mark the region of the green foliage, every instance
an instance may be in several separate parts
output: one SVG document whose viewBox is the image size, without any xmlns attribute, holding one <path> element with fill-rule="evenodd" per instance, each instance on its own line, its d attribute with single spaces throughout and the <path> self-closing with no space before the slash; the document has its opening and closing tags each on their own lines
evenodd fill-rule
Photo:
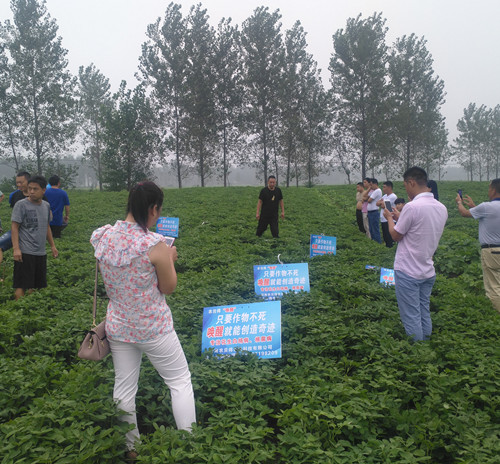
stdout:
<svg viewBox="0 0 500 464">
<path fill-rule="evenodd" d="M 139 85 L 133 90 L 126 90 L 126 82 L 122 81 L 119 91 L 114 95 L 115 107 L 109 106 L 103 107 L 104 131 L 103 137 L 106 144 L 106 149 L 102 156 L 102 181 L 111 191 L 118 191 L 124 189 L 130 190 L 134 184 L 152 176 L 154 162 L 158 161 L 156 149 L 156 135 L 153 128 L 153 110 L 143 88 Z"/>
<path fill-rule="evenodd" d="M 191 434 L 175 430 L 169 391 L 148 361 L 144 359 L 137 398 L 138 417 L 142 438 L 138 462 L 151 463 L 378 463 L 496 463 L 500 452 L 498 424 L 500 405 L 499 317 L 485 296 L 482 284 L 476 221 L 459 217 L 453 200 L 459 187 L 478 203 L 486 199 L 486 183 L 446 182 L 439 185 L 440 197 L 449 210 L 449 221 L 434 260 L 438 275 L 431 300 L 434 330 L 431 342 L 414 344 L 406 337 L 400 322 L 393 288 L 380 287 L 378 272 L 364 270 L 367 263 L 391 268 L 395 251 L 367 240 L 357 229 L 354 208 L 355 188 L 350 186 L 283 189 L 288 219 L 280 223 L 280 240 L 271 239 L 269 231 L 260 239 L 255 236 L 254 212 L 259 188 L 198 188 L 166 191 L 164 214 L 180 218 L 177 267 L 179 280 L 177 291 L 168 298 L 178 334 L 190 365 L 197 409 L 197 422 Z M 112 400 L 113 371 L 111 358 L 99 363 L 78 360 L 76 352 L 90 321 L 94 263 L 89 238 L 93 229 L 125 216 L 126 192 L 114 193 L 71 191 L 72 221 L 58 241 L 59 259 L 48 258 L 48 287 L 16 302 L 12 298 L 12 253 L 5 252 L 5 281 L 0 284 L 0 440 L 2 444 L 0 463 L 122 463 L 126 424 L 119 422 Z M 284 296 L 282 303 L 282 359 L 264 360 L 242 353 L 232 358 L 220 359 L 201 353 L 202 307 L 255 301 L 252 265 L 276 262 L 278 253 L 284 262 L 309 262 L 311 292 Z M 309 237 L 311 233 L 337 236 L 338 255 L 308 258 Z M 104 287 L 99 284 L 99 316 L 105 313 Z M 0 208 L 2 223 L 8 224 L 9 209 Z M 396 183 L 395 191 L 403 196 L 402 183 Z"/>
<path fill-rule="evenodd" d="M 458 161 L 467 172 L 468 178 L 471 182 L 475 178 L 481 180 L 485 179 L 497 178 L 499 174 L 500 162 L 499 146 L 500 140 L 500 104 L 492 108 L 488 108 L 484 105 L 477 107 L 475 103 L 471 103 L 463 110 L 463 117 L 458 121 L 457 126 L 459 134 L 454 141 L 454 152 Z"/>
<path fill-rule="evenodd" d="M 331 80 L 332 86 L 331 91 L 339 136 L 349 147 L 350 159 L 358 161 L 361 168 L 361 177 L 364 178 L 368 169 L 377 165 L 376 155 L 386 149 L 388 127 L 387 116 L 389 91 L 386 72 L 388 56 L 388 48 L 385 42 L 387 27 L 381 13 L 375 13 L 370 17 L 362 20 L 361 15 L 347 20 L 346 28 L 338 30 L 333 37 L 334 52 L 330 61 Z M 349 168 L 356 166 L 349 162 Z"/>
<path fill-rule="evenodd" d="M 8 83 L 4 88 L 5 98 L 9 106 L 7 127 L 1 127 L 3 138 L 7 138 L 15 149 L 9 150 L 9 157 L 18 169 L 21 148 L 36 167 L 36 172 L 42 174 L 46 168 L 46 160 L 61 156 L 70 146 L 76 136 L 76 125 L 74 117 L 74 104 L 73 93 L 74 79 L 67 69 L 67 51 L 62 46 L 61 38 L 57 36 L 58 28 L 55 20 L 49 16 L 45 0 L 12 0 L 11 5 L 13 21 L 7 21 L 1 26 L 5 47 L 9 56 L 7 67 Z"/>
</svg>

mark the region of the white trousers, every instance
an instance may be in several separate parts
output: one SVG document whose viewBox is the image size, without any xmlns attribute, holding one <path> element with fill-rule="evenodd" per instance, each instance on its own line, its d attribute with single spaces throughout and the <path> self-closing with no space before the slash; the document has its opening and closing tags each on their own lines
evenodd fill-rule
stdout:
<svg viewBox="0 0 500 464">
<path fill-rule="evenodd" d="M 196 422 L 194 398 L 189 368 L 183 351 L 175 331 L 172 331 L 151 342 L 131 343 L 109 340 L 115 373 L 115 381 L 113 397 L 118 409 L 127 413 L 120 416 L 120 420 L 136 425 L 135 428 L 126 434 L 127 449 L 134 449 L 134 443 L 140 440 L 137 424 L 135 399 L 138 388 L 138 383 L 142 354 L 145 353 L 170 390 L 174 417 L 178 429 L 191 430 L 192 423 Z"/>
</svg>

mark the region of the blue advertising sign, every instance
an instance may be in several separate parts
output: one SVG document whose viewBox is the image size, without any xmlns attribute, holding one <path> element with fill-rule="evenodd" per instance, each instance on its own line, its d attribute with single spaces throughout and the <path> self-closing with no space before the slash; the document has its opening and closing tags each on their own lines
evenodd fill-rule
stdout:
<svg viewBox="0 0 500 464">
<path fill-rule="evenodd" d="M 202 351 L 212 348 L 217 355 L 235 356 L 237 348 L 255 354 L 261 359 L 281 358 L 281 301 L 276 301 L 211 307 L 204 308 L 203 317 Z"/>
<path fill-rule="evenodd" d="M 327 254 L 332 254 L 336 255 L 336 237 L 327 236 L 321 235 L 316 235 L 310 234 L 310 257 Z"/>
<path fill-rule="evenodd" d="M 178 237 L 179 225 L 179 218 L 167 217 L 161 217 L 157 219 L 156 229 L 157 233 L 166 236 L 174 237 Z"/>
<path fill-rule="evenodd" d="M 378 270 L 381 268 L 378 266 L 371 265 L 367 265 L 366 264 L 365 269 L 370 270 Z"/>
<path fill-rule="evenodd" d="M 254 265 L 254 284 L 256 294 L 268 300 L 273 300 L 280 299 L 284 293 L 291 292 L 299 292 L 301 291 L 310 292 L 308 265 L 307 263 L 297 263 L 293 264 Z"/>
<path fill-rule="evenodd" d="M 381 283 L 387 286 L 394 285 L 395 285 L 394 274 L 394 269 L 382 268 L 381 267 L 380 282 Z"/>
</svg>

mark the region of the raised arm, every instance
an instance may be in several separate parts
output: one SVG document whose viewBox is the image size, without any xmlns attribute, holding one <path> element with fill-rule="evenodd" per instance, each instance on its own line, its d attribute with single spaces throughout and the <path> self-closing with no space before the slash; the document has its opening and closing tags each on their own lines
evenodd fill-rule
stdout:
<svg viewBox="0 0 500 464">
<path fill-rule="evenodd" d="M 466 217 L 473 217 L 469 210 L 463 205 L 463 201 L 459 194 L 457 194 L 456 199 L 458 210 L 461 216 Z M 467 195 L 464 199 L 464 200 L 467 204 L 470 207 L 474 207 L 475 205 L 471 198 Z"/>
</svg>

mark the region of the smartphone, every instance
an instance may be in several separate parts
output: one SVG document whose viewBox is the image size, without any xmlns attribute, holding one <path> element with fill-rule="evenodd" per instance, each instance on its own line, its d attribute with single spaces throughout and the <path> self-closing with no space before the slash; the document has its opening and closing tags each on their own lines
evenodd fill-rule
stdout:
<svg viewBox="0 0 500 464">
<path fill-rule="evenodd" d="M 175 239 L 176 238 L 172 237 L 165 236 L 166 242 L 167 245 L 171 247 L 172 246 L 173 246 Z"/>
<path fill-rule="evenodd" d="M 459 195 L 462 200 L 463 198 L 462 193 L 462 189 L 458 189 L 457 192 Z"/>
<path fill-rule="evenodd" d="M 385 204 L 386 210 L 387 208 L 390 212 L 394 211 L 392 209 L 391 202 L 389 200 L 385 200 Z"/>
</svg>

